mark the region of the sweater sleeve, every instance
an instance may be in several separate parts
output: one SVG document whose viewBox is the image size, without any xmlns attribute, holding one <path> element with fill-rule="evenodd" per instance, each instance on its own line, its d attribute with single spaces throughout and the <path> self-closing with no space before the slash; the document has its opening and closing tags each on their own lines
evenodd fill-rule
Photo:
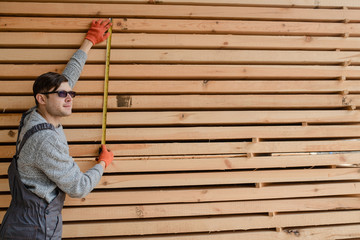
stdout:
<svg viewBox="0 0 360 240">
<path fill-rule="evenodd" d="M 80 169 L 69 154 L 68 147 L 59 141 L 56 141 L 55 137 L 51 136 L 43 140 L 40 148 L 37 152 L 42 154 L 38 154 L 36 163 L 38 168 L 42 170 L 47 177 L 52 181 L 63 191 L 73 198 L 80 198 L 84 197 L 92 191 L 95 186 L 99 183 L 104 170 L 100 164 L 96 164 L 95 166 L 84 173 Z"/>
<path fill-rule="evenodd" d="M 79 49 L 79 50 L 76 51 L 67 64 L 62 74 L 64 76 L 65 76 L 68 81 L 71 88 L 73 88 L 75 85 L 80 76 L 87 59 L 87 54 L 83 51 Z"/>
</svg>

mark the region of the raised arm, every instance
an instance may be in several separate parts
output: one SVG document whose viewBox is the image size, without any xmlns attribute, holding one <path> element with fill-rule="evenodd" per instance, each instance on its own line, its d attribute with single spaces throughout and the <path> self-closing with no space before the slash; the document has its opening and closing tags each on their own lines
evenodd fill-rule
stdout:
<svg viewBox="0 0 360 240">
<path fill-rule="evenodd" d="M 93 20 L 90 29 L 89 29 L 83 42 L 78 51 L 76 51 L 67 64 L 62 74 L 66 77 L 68 81 L 71 88 L 73 88 L 80 76 L 87 59 L 88 54 L 93 45 L 97 44 L 107 39 L 110 34 L 107 32 L 111 25 L 110 20 L 96 20 L 98 21 Z"/>
</svg>

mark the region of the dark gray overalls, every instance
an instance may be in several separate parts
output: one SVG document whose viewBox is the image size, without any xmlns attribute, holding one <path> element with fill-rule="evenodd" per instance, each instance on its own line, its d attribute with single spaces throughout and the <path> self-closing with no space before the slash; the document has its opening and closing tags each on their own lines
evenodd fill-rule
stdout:
<svg viewBox="0 0 360 240">
<path fill-rule="evenodd" d="M 30 112 L 26 112 L 22 117 L 19 128 L 16 152 L 10 165 L 8 171 L 9 182 L 12 199 L 9 207 L 4 217 L 0 230 L 0 240 L 21 239 L 31 240 L 44 239 L 55 239 L 53 240 L 61 239 L 62 229 L 62 221 L 61 210 L 62 210 L 65 198 L 65 194 L 57 188 L 58 196 L 50 203 L 48 203 L 43 199 L 28 190 L 21 180 L 17 168 L 17 161 L 20 152 L 23 146 L 30 136 L 39 131 L 49 129 L 55 130 L 52 124 L 46 123 L 36 125 L 26 132 L 19 146 L 19 137 L 23 124 L 24 118 Z"/>
</svg>

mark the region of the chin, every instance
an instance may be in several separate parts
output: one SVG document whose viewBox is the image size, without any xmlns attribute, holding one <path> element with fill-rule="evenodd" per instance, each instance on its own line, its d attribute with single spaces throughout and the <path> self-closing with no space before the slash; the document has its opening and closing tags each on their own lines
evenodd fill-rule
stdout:
<svg viewBox="0 0 360 240">
<path fill-rule="evenodd" d="M 65 117 L 66 116 L 70 116 L 72 113 L 72 109 L 64 111 L 63 112 L 63 116 Z"/>
</svg>

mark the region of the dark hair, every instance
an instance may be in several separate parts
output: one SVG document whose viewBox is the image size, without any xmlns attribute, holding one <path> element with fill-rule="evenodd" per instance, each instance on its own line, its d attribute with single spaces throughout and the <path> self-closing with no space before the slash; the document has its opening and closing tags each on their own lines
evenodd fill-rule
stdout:
<svg viewBox="0 0 360 240">
<path fill-rule="evenodd" d="M 39 93 L 49 92 L 52 88 L 55 92 L 63 82 L 67 82 L 68 80 L 62 75 L 58 73 L 53 72 L 49 72 L 39 76 L 35 81 L 33 85 L 33 95 L 35 99 L 36 105 L 38 105 L 38 101 L 36 99 L 36 95 Z"/>
</svg>

